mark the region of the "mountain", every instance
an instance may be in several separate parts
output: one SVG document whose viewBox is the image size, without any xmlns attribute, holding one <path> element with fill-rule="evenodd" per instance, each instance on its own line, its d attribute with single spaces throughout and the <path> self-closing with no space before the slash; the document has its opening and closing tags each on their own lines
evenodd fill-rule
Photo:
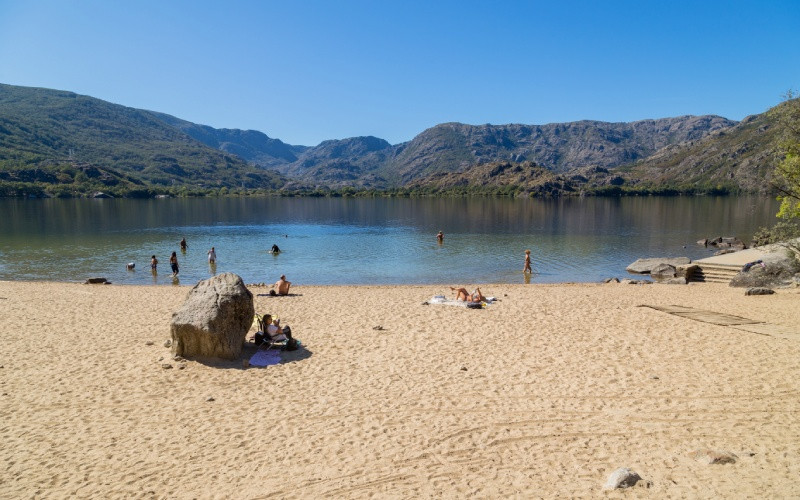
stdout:
<svg viewBox="0 0 800 500">
<path fill-rule="evenodd" d="M 532 161 L 555 172 L 566 172 L 575 168 L 589 166 L 612 168 L 645 158 L 664 147 L 702 138 L 711 133 L 733 127 L 736 122 L 717 116 L 685 116 L 675 118 L 619 123 L 591 121 L 541 125 L 469 125 L 458 123 L 446 123 L 427 129 L 408 142 L 393 146 L 384 140 L 373 137 L 362 137 L 325 141 L 315 147 L 290 146 L 280 143 L 284 149 L 278 150 L 270 143 L 264 142 L 259 154 L 252 151 L 251 144 L 237 143 L 239 148 L 249 151 L 241 157 L 259 166 L 271 168 L 308 184 L 335 186 L 384 187 L 402 185 L 435 173 L 456 172 L 477 164 L 509 160 L 517 162 Z M 203 134 L 186 132 L 210 146 L 221 148 L 218 136 L 210 132 Z M 228 141 L 226 151 L 234 152 L 238 149 Z M 226 137 L 230 142 L 236 139 L 226 130 Z M 290 151 L 296 155 L 296 160 L 288 154 L 280 151 Z"/>
<path fill-rule="evenodd" d="M 784 103 L 763 114 L 752 116 L 738 123 L 718 116 L 687 116 L 622 123 L 584 121 L 539 125 L 471 125 L 449 122 L 429 128 L 407 142 L 395 145 L 373 136 L 328 140 L 314 146 L 291 145 L 254 130 L 220 129 L 192 123 L 163 113 L 136 109 L 69 92 L 0 84 L 0 196 L 25 194 L 67 196 L 103 191 L 122 196 L 150 196 L 157 193 L 186 194 L 218 193 L 221 188 L 276 190 L 376 189 L 395 188 L 425 192 L 478 192 L 536 196 L 573 193 L 767 191 L 775 163 L 780 159 L 785 105 L 797 105 L 797 100 Z"/>
<path fill-rule="evenodd" d="M 151 112 L 156 118 L 167 124 L 180 130 L 194 139 L 208 146 L 237 156 L 251 163 L 264 167 L 276 167 L 279 171 L 281 166 L 297 161 L 299 155 L 308 148 L 304 146 L 293 146 L 272 138 L 261 132 L 252 130 L 226 129 L 216 129 L 209 126 L 195 124 L 163 113 Z"/>
<path fill-rule="evenodd" d="M 153 113 L 110 103 L 70 92 L 0 84 L 0 195 L 42 194 L 44 188 L 36 183 L 48 185 L 49 194 L 62 195 L 85 194 L 94 190 L 109 192 L 118 195 L 150 195 L 156 192 L 165 192 L 181 187 L 189 191 L 244 187 L 268 189 L 279 187 L 285 182 L 278 174 L 251 166 L 239 157 L 207 146 L 161 120 Z"/>
<path fill-rule="evenodd" d="M 800 107 L 800 98 L 784 102 L 761 114 L 749 116 L 733 127 L 716 131 L 700 139 L 667 146 L 647 158 L 620 169 L 630 184 L 642 187 L 665 185 L 673 185 L 680 189 L 686 186 L 722 186 L 744 191 L 766 193 L 771 190 L 772 175 L 777 164 L 784 157 L 781 143 L 785 138 L 790 107 Z"/>
</svg>

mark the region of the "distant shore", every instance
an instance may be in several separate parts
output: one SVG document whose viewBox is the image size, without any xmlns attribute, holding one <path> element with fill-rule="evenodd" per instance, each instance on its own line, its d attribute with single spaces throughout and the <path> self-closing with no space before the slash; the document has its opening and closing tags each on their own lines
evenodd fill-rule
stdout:
<svg viewBox="0 0 800 500">
<path fill-rule="evenodd" d="M 644 306 L 679 306 L 742 317 L 787 328 L 800 326 L 800 289 L 780 290 L 772 296 L 745 297 L 742 290 L 714 284 L 636 286 L 620 284 L 482 285 L 480 290 L 501 300 L 482 310 L 423 304 L 436 294 L 452 295 L 446 286 L 295 286 L 293 297 L 266 297 L 267 288 L 253 287 L 257 312 L 278 314 L 305 346 L 272 367 L 243 369 L 242 361 L 213 363 L 173 360 L 167 347 L 170 317 L 183 301 L 190 287 L 114 286 L 2 281 L 0 285 L 0 408 L 3 467 L 0 471 L 0 496 L 179 497 L 474 497 L 596 497 L 613 470 L 628 466 L 642 477 L 639 496 L 696 497 L 700 488 L 722 497 L 800 497 L 800 464 L 795 452 L 800 446 L 800 339 L 780 338 L 680 317 Z M 734 453 L 736 464 L 708 465 L 692 458 L 691 452 L 706 449 Z"/>
</svg>

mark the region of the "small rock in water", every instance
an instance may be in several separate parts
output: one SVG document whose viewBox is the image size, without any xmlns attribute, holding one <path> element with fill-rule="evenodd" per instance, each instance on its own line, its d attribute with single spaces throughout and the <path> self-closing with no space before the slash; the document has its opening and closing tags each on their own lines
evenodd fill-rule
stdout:
<svg viewBox="0 0 800 500">
<path fill-rule="evenodd" d="M 637 473 L 628 468 L 618 468 L 610 475 L 603 489 L 612 489 L 627 488 L 635 485 L 638 481 L 642 479 Z"/>
</svg>

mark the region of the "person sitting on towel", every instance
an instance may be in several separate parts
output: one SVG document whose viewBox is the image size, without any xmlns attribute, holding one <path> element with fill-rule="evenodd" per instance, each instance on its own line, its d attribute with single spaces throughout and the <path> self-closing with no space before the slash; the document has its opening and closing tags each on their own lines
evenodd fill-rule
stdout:
<svg viewBox="0 0 800 500">
<path fill-rule="evenodd" d="M 289 294 L 289 289 L 291 285 L 291 282 L 287 281 L 285 275 L 281 275 L 279 280 L 274 285 L 277 289 L 277 294 L 285 296 Z"/>
</svg>

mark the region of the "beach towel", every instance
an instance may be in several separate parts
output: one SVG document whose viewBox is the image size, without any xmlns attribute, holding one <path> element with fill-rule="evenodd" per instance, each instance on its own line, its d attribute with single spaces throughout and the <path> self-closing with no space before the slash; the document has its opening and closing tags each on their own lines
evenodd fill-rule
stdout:
<svg viewBox="0 0 800 500">
<path fill-rule="evenodd" d="M 270 349 L 266 350 L 261 350 L 257 352 L 250 358 L 249 362 L 250 366 L 262 367 L 279 364 L 281 361 L 281 355 L 279 350 L 275 349 Z"/>
<path fill-rule="evenodd" d="M 450 299 L 440 295 L 431 298 L 426 304 L 434 304 L 451 306 L 462 307 L 466 308 L 469 307 L 470 302 L 451 299 Z M 472 304 L 491 305 L 496 299 L 493 297 L 487 297 L 487 299 L 485 302 L 477 303 Z"/>
</svg>

